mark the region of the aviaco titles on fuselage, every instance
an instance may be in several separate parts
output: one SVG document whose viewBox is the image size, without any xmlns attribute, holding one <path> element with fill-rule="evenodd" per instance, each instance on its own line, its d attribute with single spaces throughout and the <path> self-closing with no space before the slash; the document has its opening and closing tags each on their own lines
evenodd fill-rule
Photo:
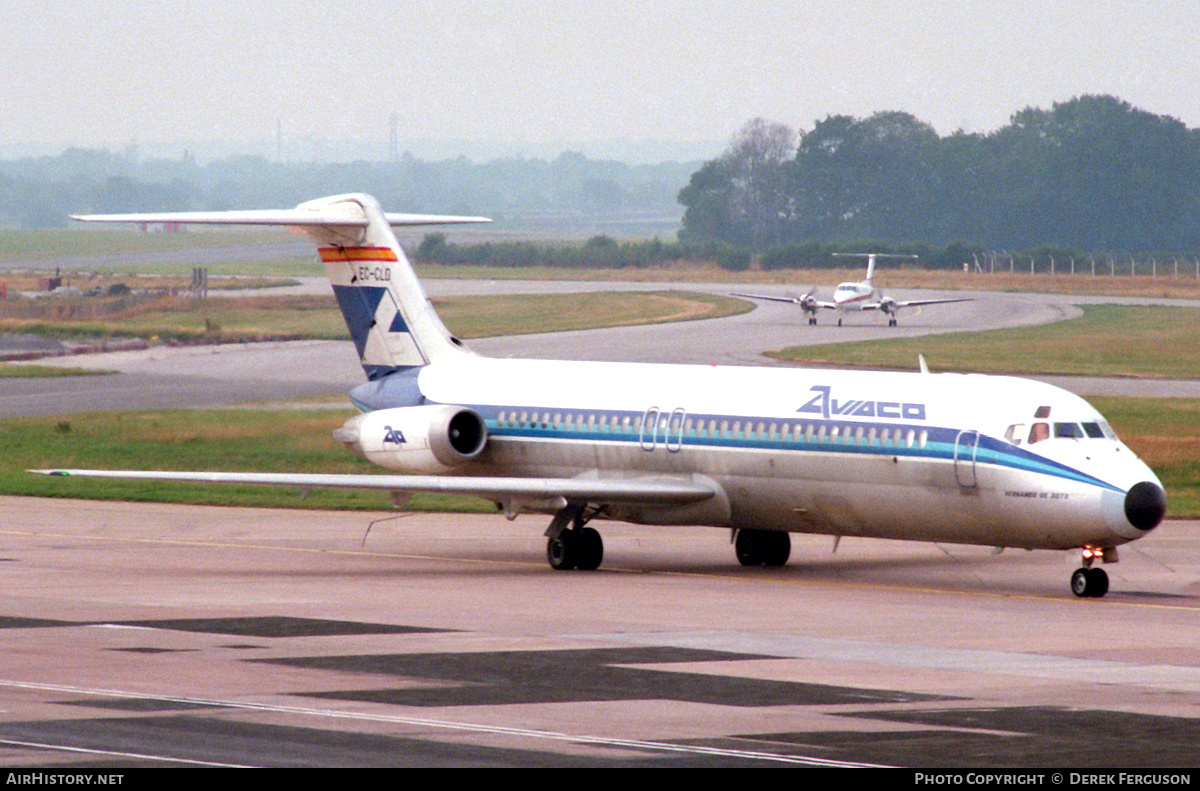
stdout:
<svg viewBox="0 0 1200 791">
<path fill-rule="evenodd" d="M 359 413 L 334 433 L 348 448 L 396 474 L 353 475 L 75 470 L 43 470 L 38 472 L 105 477 L 376 489 L 394 492 L 456 492 L 493 500 L 510 518 L 527 511 L 550 514 L 546 555 L 554 569 L 595 569 L 602 562 L 603 544 L 592 522 L 611 519 L 650 525 L 705 525 L 732 530 L 737 559 L 744 565 L 778 566 L 788 561 L 792 532 L 1058 550 L 1080 549 L 1083 561 L 1071 580 L 1077 596 L 1103 596 L 1109 580 L 1096 562 L 1114 562 L 1118 545 L 1146 536 L 1164 517 L 1166 497 L 1155 474 L 1117 439 L 1102 416 L 1084 400 L 1049 385 L 1017 378 L 973 375 L 495 359 L 472 354 L 439 321 L 394 236 L 390 226 L 481 221 L 469 218 L 385 214 L 373 198 L 360 194 L 329 197 L 283 211 L 123 215 L 78 218 L 122 222 L 228 223 L 296 226 L 315 240 L 367 378 L 349 394 Z"/>
<path fill-rule="evenodd" d="M 845 254 L 837 253 L 833 255 L 851 257 L 864 257 L 868 259 L 867 277 L 862 281 L 844 282 L 836 287 L 832 301 L 823 301 L 817 298 L 817 291 L 814 286 L 801 296 L 784 296 L 746 293 L 735 293 L 731 296 L 796 304 L 807 316 L 809 325 L 817 325 L 817 313 L 823 309 L 838 311 L 837 325 L 842 326 L 844 315 L 851 312 L 878 311 L 888 316 L 888 327 L 897 327 L 900 311 L 922 306 L 973 301 L 973 298 L 941 298 L 906 300 L 897 300 L 883 293 L 873 285 L 874 269 L 878 258 L 916 258 L 916 256 L 872 253 L 868 254 Z"/>
</svg>

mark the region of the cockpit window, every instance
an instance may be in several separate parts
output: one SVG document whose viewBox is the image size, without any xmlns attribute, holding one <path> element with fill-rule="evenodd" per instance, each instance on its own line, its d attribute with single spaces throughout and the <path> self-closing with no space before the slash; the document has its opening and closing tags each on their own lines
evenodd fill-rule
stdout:
<svg viewBox="0 0 1200 791">
<path fill-rule="evenodd" d="M 1052 438 L 1059 439 L 1113 439 L 1117 437 L 1107 423 L 1102 420 L 1078 423 L 1059 422 L 1051 424 L 1044 422 L 1034 423 L 1029 430 L 1027 442 L 1032 444 Z M 1009 426 L 1004 435 L 1005 439 L 1013 444 L 1020 445 L 1025 439 L 1025 424 L 1014 424 Z"/>
<path fill-rule="evenodd" d="M 1054 423 L 1054 436 L 1057 438 L 1083 438 L 1084 434 L 1080 426 L 1075 423 Z"/>
<path fill-rule="evenodd" d="M 1025 438 L 1026 424 L 1015 424 L 1008 427 L 1004 436 L 1006 440 L 1013 444 L 1019 445 Z"/>
<path fill-rule="evenodd" d="M 1051 407 L 1049 406 L 1040 406 L 1036 411 L 1034 416 L 1035 418 L 1044 419 L 1050 417 Z"/>
</svg>

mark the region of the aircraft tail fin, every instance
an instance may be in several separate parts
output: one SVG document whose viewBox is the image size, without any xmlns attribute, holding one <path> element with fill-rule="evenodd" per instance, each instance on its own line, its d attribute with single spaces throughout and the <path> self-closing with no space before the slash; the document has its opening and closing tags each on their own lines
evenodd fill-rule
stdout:
<svg viewBox="0 0 1200 791">
<path fill-rule="evenodd" d="M 346 194 L 309 201 L 291 210 L 76 216 L 77 220 L 115 222 L 296 226 L 306 232 L 317 245 L 339 305 L 368 378 L 374 380 L 397 369 L 424 365 L 451 355 L 466 353 L 465 347 L 445 327 L 430 304 L 390 226 L 488 222 L 486 218 L 384 213 L 376 199 L 364 194 Z"/>
</svg>

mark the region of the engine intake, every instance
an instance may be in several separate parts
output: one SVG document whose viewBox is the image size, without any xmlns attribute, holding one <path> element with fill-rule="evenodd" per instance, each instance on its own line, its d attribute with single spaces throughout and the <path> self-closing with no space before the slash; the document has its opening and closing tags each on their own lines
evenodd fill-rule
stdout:
<svg viewBox="0 0 1200 791">
<path fill-rule="evenodd" d="M 334 432 L 334 438 L 374 463 L 386 468 L 414 474 L 435 474 L 450 471 L 478 457 L 486 447 L 488 434 L 484 420 L 471 409 L 450 405 L 434 405 L 380 410 L 355 416 Z"/>
</svg>

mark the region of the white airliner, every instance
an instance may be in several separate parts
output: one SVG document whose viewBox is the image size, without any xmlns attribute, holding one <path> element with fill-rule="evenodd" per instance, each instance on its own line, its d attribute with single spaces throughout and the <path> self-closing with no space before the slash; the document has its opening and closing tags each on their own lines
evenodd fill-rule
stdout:
<svg viewBox="0 0 1200 791">
<path fill-rule="evenodd" d="M 896 300 L 885 295 L 873 285 L 874 270 L 877 258 L 913 258 L 917 256 L 877 254 L 847 254 L 837 253 L 833 255 L 853 257 L 865 257 L 869 260 L 866 277 L 863 281 L 841 283 L 836 288 L 832 302 L 817 300 L 815 288 L 799 297 L 784 297 L 771 295 L 736 293 L 732 296 L 791 303 L 798 305 L 808 316 L 809 325 L 817 325 L 817 312 L 821 309 L 838 310 L 838 326 L 842 326 L 842 313 L 878 310 L 889 317 L 888 327 L 898 326 L 898 314 L 903 309 L 927 305 L 974 301 L 970 298 L 924 299 L 920 300 Z"/>
<path fill-rule="evenodd" d="M 475 355 L 449 333 L 431 306 L 388 225 L 478 220 L 386 214 L 369 195 L 343 195 L 313 201 L 286 211 L 92 216 L 78 219 L 126 222 L 231 223 L 298 226 L 314 239 L 368 378 L 349 395 L 360 412 L 333 435 L 347 447 L 397 474 L 349 475 L 144 471 L 38 470 L 44 474 L 387 490 L 398 503 L 410 492 L 460 492 L 492 500 L 510 519 L 525 511 L 554 515 L 547 532 L 547 557 L 554 569 L 595 569 L 602 563 L 602 538 L 588 523 L 601 518 L 651 525 L 704 525 L 731 529 L 738 560 L 745 565 L 781 566 L 790 556 L 790 532 L 1061 550 L 1081 549 L 1083 562 L 1070 581 L 1076 596 L 1103 596 L 1108 577 L 1095 561 L 1115 562 L 1118 545 L 1141 538 L 1158 525 L 1166 510 L 1164 490 L 1152 471 L 1117 439 L 1102 416 L 1082 399 L 1053 386 L 1017 378 L 974 375 L 495 359 Z"/>
</svg>

